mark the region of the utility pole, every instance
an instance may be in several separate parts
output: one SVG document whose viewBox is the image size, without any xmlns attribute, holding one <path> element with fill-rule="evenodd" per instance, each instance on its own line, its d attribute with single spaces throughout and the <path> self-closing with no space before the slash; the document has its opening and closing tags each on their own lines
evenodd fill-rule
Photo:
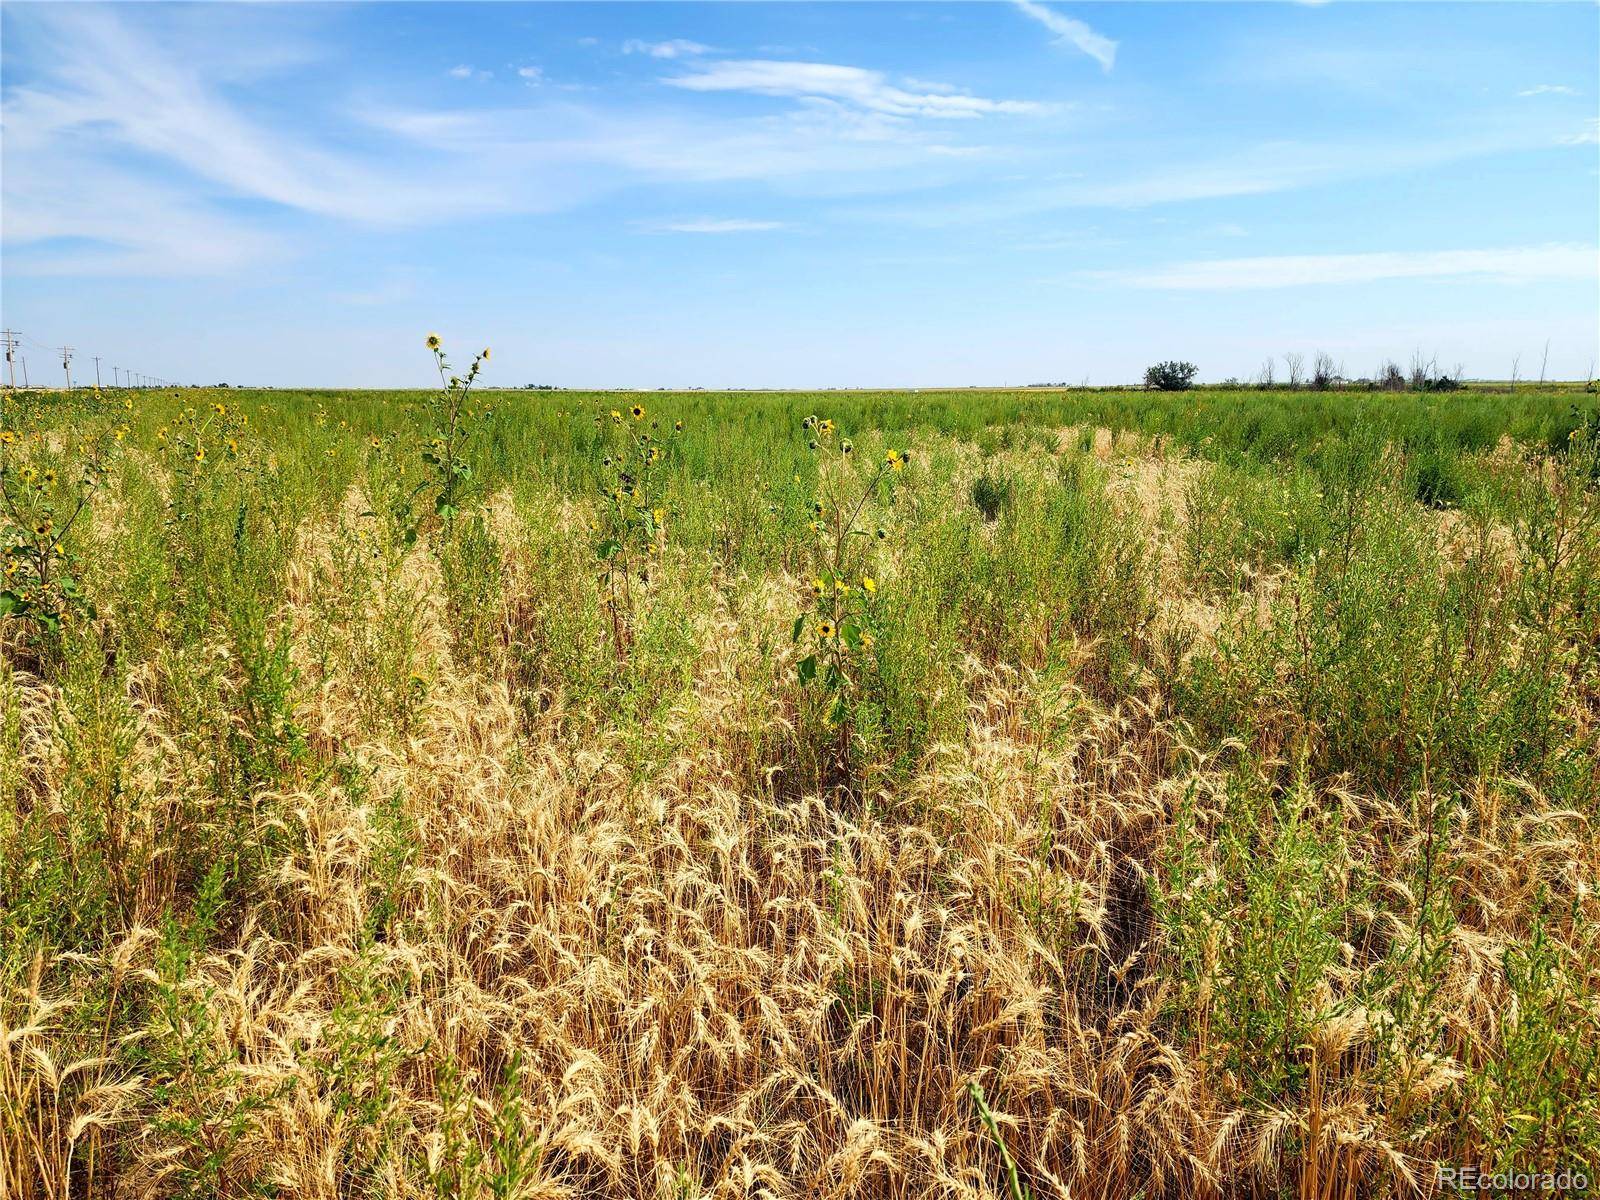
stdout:
<svg viewBox="0 0 1600 1200">
<path fill-rule="evenodd" d="M 21 357 L 20 359 L 24 375 L 24 388 L 27 389 L 30 387 L 27 376 L 26 361 L 25 357 Z"/>
<path fill-rule="evenodd" d="M 121 385 L 118 381 L 120 377 L 119 375 L 120 369 L 117 365 L 113 365 L 114 379 L 114 387 L 120 387 Z"/>
<path fill-rule="evenodd" d="M 101 385 L 100 368 L 101 357 L 94 356 L 96 372 L 96 390 L 100 389 Z"/>
<path fill-rule="evenodd" d="M 72 355 L 72 347 L 63 346 L 61 349 L 64 374 L 66 381 L 66 388 L 70 391 L 72 387 L 70 371 L 70 363 Z"/>
<path fill-rule="evenodd" d="M 14 352 L 18 345 L 17 336 L 13 331 L 7 329 L 0 333 L 4 341 L 5 358 L 10 386 L 15 389 L 15 375 Z"/>
</svg>

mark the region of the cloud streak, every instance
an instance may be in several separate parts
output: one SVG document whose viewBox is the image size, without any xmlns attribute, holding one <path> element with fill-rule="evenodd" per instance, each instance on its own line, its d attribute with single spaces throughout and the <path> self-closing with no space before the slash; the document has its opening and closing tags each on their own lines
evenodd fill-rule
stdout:
<svg viewBox="0 0 1600 1200">
<path fill-rule="evenodd" d="M 1099 62 L 1104 71 L 1109 72 L 1114 66 L 1118 43 L 1096 32 L 1084 22 L 1061 14 L 1034 0 L 1013 0 L 1015 7 L 1050 31 L 1057 45 L 1070 45 Z"/>
<path fill-rule="evenodd" d="M 774 231 L 787 228 L 786 223 L 777 221 L 734 218 L 703 218 L 691 220 L 658 223 L 648 226 L 652 231 L 697 234 L 727 234 Z"/>
<path fill-rule="evenodd" d="M 97 156 L 115 162 L 132 150 L 163 162 L 172 187 L 204 180 L 214 194 L 265 200 L 295 210 L 368 224 L 399 226 L 498 206 L 491 194 L 472 199 L 478 185 L 451 181 L 447 172 L 425 180 L 414 179 L 393 157 L 394 146 L 361 153 L 319 144 L 308 137 L 286 133 L 251 117 L 193 66 L 106 9 L 64 7 L 38 10 L 43 32 L 59 45 L 76 47 L 63 61 L 52 87 L 19 87 L 8 95 L 5 115 L 8 152 L 47 170 L 51 154 Z"/>
<path fill-rule="evenodd" d="M 698 56 L 712 52 L 712 47 L 686 39 L 679 38 L 658 42 L 651 42 L 639 39 L 630 39 L 624 42 L 622 51 L 626 54 L 641 54 L 660 59 L 675 59 Z"/>
<path fill-rule="evenodd" d="M 1583 128 L 1576 133 L 1564 136 L 1560 140 L 1561 145 L 1575 146 L 1600 144 L 1600 118 L 1591 118 Z"/>
<path fill-rule="evenodd" d="M 1187 291 L 1221 291 L 1360 284 L 1403 279 L 1447 279 L 1484 278 L 1506 283 L 1595 280 L 1600 273 L 1600 249 L 1594 246 L 1555 243 L 1521 247 L 1422 252 L 1384 252 L 1325 255 L 1272 256 L 1183 262 L 1160 267 L 1119 271 L 1085 272 L 1085 279 L 1144 289 Z"/>
<path fill-rule="evenodd" d="M 740 92 L 779 97 L 834 101 L 890 117 L 974 118 L 994 114 L 1032 114 L 1044 111 L 1046 106 L 1027 101 L 993 100 L 952 91 L 938 85 L 931 91 L 925 82 L 921 91 L 893 86 L 883 72 L 845 65 L 774 60 L 727 60 L 704 65 L 687 74 L 667 77 L 661 81 L 672 87 L 695 92 Z"/>
</svg>

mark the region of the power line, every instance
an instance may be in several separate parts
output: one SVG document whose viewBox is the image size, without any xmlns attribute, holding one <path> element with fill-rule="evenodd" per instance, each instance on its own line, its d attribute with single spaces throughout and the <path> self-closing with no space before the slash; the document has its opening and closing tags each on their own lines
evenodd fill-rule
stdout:
<svg viewBox="0 0 1600 1200">
<path fill-rule="evenodd" d="M 6 370 L 3 382 L 15 389 L 17 369 L 21 365 L 22 387 L 31 388 L 23 350 L 31 348 L 41 353 L 60 356 L 65 386 L 69 391 L 75 387 L 70 366 L 74 358 L 92 358 L 95 365 L 95 388 L 102 388 L 104 355 L 89 355 L 69 345 L 52 346 L 20 331 L 8 328 L 0 331 L 0 347 L 4 350 Z M 166 379 L 118 365 L 113 365 L 114 387 L 148 389 L 159 387 L 180 386 Z"/>
</svg>

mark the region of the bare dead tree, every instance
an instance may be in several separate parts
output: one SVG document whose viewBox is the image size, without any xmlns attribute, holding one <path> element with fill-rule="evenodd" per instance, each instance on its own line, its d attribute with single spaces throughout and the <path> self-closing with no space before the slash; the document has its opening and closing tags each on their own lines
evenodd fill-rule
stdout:
<svg viewBox="0 0 1600 1200">
<path fill-rule="evenodd" d="M 1258 377 L 1259 385 L 1266 390 L 1274 386 L 1275 359 L 1269 355 L 1265 360 Z"/>
<path fill-rule="evenodd" d="M 1311 387 L 1316 390 L 1327 390 L 1332 387 L 1337 375 L 1337 369 L 1330 355 L 1323 351 L 1319 351 L 1314 355 L 1311 382 Z"/>
<path fill-rule="evenodd" d="M 1513 357 L 1512 369 L 1510 377 L 1511 388 L 1514 390 L 1519 381 L 1520 363 L 1521 354 L 1519 353 Z"/>
<path fill-rule="evenodd" d="M 1426 390 L 1437 371 L 1437 358 L 1429 359 L 1424 357 L 1419 347 L 1413 353 L 1410 370 L 1410 383 L 1412 388 L 1419 391 Z"/>
<path fill-rule="evenodd" d="M 1539 384 L 1544 385 L 1546 378 L 1546 372 L 1550 345 L 1550 341 L 1547 339 L 1544 345 L 1541 361 L 1541 366 L 1539 378 Z"/>
<path fill-rule="evenodd" d="M 1299 388 L 1303 381 L 1303 355 L 1295 352 L 1290 352 L 1285 354 L 1285 360 L 1288 372 L 1287 386 L 1292 389 Z"/>
</svg>

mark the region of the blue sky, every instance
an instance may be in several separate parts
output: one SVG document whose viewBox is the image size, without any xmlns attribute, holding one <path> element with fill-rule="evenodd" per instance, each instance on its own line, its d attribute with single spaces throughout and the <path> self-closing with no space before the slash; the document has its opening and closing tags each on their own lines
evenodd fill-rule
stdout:
<svg viewBox="0 0 1600 1200">
<path fill-rule="evenodd" d="M 1128 381 L 1156 358 L 1190 358 L 1208 379 L 1254 374 L 1267 356 L 1328 350 L 1354 377 L 1418 350 L 1477 376 L 1535 375 L 1548 339 L 1550 375 L 1582 378 L 1599 354 L 1600 8 L 1592 4 L 1076 4 L 1073 3 L 122 5 L 5 3 L 3 20 L 3 323 L 24 332 L 41 365 L 47 343 L 176 380 L 344 386 L 426 384 L 425 332 L 462 349 L 493 345 L 493 383 L 583 386 L 911 386 Z"/>
</svg>

